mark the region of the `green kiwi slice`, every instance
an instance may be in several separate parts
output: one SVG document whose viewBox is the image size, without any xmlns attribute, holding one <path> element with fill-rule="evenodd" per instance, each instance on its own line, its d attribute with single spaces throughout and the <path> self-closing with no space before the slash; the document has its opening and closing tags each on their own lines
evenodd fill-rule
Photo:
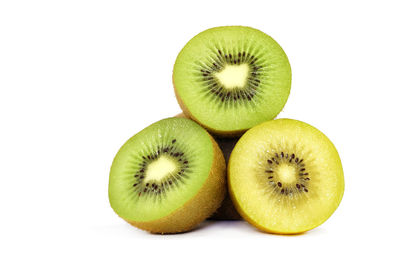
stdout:
<svg viewBox="0 0 400 267">
<path fill-rule="evenodd" d="M 264 121 L 272 119 L 282 110 L 290 93 L 291 79 L 291 68 L 287 57 L 282 48 L 270 36 L 254 28 L 239 26 L 228 26 L 209 29 L 192 38 L 180 52 L 174 65 L 173 78 L 175 92 L 179 103 L 185 114 L 198 122 L 212 132 L 223 135 L 238 134 Z"/>
<path fill-rule="evenodd" d="M 187 231 L 192 229 L 199 223 L 211 215 L 219 206 L 225 195 L 225 162 L 221 152 L 214 140 L 203 128 L 193 121 L 182 118 L 168 118 L 155 123 L 146 128 L 131 138 L 121 147 L 114 160 L 110 171 L 109 188 L 109 198 L 111 206 L 118 215 L 133 225 L 145 230 L 155 233 L 174 233 Z"/>
</svg>

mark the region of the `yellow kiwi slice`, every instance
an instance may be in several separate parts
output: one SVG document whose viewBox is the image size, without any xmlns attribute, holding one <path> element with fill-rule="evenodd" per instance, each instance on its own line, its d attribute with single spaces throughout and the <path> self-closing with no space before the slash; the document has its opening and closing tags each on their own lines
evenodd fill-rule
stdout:
<svg viewBox="0 0 400 267">
<path fill-rule="evenodd" d="M 225 196 L 226 190 L 226 184 L 225 179 L 226 171 L 224 158 L 220 149 L 212 137 L 203 128 L 193 121 L 185 118 L 170 118 L 156 122 L 135 135 L 124 144 L 116 155 L 111 168 L 109 182 L 109 198 L 111 206 L 118 215 L 131 224 L 139 228 L 155 233 L 176 233 L 191 230 L 217 210 Z"/>
<path fill-rule="evenodd" d="M 280 119 L 265 122 L 247 131 L 237 143 L 230 157 L 228 168 L 228 179 L 230 195 L 239 213 L 250 223 L 262 230 L 273 233 L 292 234 L 301 233 L 319 226 L 331 216 L 338 206 L 344 193 L 344 176 L 340 158 L 333 144 L 324 134 L 315 128 L 303 122 L 289 119 Z"/>
</svg>

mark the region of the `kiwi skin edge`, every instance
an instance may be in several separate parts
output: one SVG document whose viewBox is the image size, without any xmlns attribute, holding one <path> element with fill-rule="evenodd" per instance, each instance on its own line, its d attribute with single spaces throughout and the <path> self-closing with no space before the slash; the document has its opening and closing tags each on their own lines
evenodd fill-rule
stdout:
<svg viewBox="0 0 400 267">
<path fill-rule="evenodd" d="M 221 206 L 208 220 L 241 220 L 242 218 L 236 210 L 228 192 L 228 193 L 222 203 Z M 220 137 L 215 139 L 220 148 L 223 153 L 226 162 L 228 162 L 230 157 L 230 153 L 231 153 L 236 143 L 238 142 L 239 138 L 222 138 Z M 228 179 L 226 176 L 226 180 Z"/>
<path fill-rule="evenodd" d="M 229 178 L 227 182 L 228 184 L 228 188 L 230 196 L 235 208 L 242 218 L 243 218 L 249 223 L 254 226 L 260 231 L 262 231 L 270 234 L 285 235 L 300 235 L 312 229 L 312 228 L 301 232 L 291 233 L 275 231 L 272 231 L 265 227 L 257 223 L 253 220 L 241 209 L 239 204 L 238 203 L 231 187 L 230 180 Z M 228 174 L 228 178 L 229 176 L 229 162 L 228 164 L 227 170 Z"/>
<path fill-rule="evenodd" d="M 157 220 L 147 222 L 127 221 L 132 225 L 139 228 L 153 233 L 166 234 L 186 232 L 191 230 L 208 217 L 219 208 L 226 194 L 226 164 L 222 153 L 218 145 L 212 136 L 210 134 L 209 136 L 212 142 L 214 155 L 213 162 L 208 178 L 205 180 L 203 185 L 196 195 L 181 207 L 170 214 Z"/>
<path fill-rule="evenodd" d="M 228 191 L 226 195 L 226 196 L 223 200 L 221 204 L 221 205 L 212 216 L 207 219 L 209 220 L 241 220 L 242 218 L 235 208 Z M 226 157 L 225 155 L 226 151 L 224 151 L 224 147 L 220 145 L 218 140 L 218 142 L 217 143 L 223 153 L 225 160 L 226 164 L 228 164 L 227 160 L 230 156 Z M 182 118 L 186 118 L 191 119 L 183 113 L 178 114 L 173 117 Z M 236 143 L 238 139 L 238 137 L 235 142 Z M 228 180 L 226 175 L 226 181 Z M 229 151 L 229 155 L 230 153 L 232 151 Z M 218 138 L 221 139 L 225 139 L 223 138 Z"/>
<path fill-rule="evenodd" d="M 221 131 L 214 129 L 208 127 L 197 120 L 197 118 L 192 115 L 183 102 L 177 92 L 175 86 L 174 82 L 173 81 L 174 86 L 174 90 L 177 101 L 183 112 L 184 116 L 180 116 L 185 118 L 189 118 L 193 120 L 207 130 L 216 135 L 222 137 L 236 137 L 242 135 L 246 130 L 247 129 L 229 132 Z M 180 113 L 179 116 L 181 115 Z"/>
</svg>

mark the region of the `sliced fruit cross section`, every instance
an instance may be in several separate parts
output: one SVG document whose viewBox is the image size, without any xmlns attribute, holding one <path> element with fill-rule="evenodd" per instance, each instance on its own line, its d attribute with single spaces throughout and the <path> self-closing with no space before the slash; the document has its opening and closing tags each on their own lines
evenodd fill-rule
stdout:
<svg viewBox="0 0 400 267">
<path fill-rule="evenodd" d="M 238 134 L 264 121 L 272 119 L 281 111 L 287 100 L 290 91 L 291 81 L 291 68 L 286 55 L 280 46 L 271 37 L 260 31 L 249 27 L 235 26 L 228 26 L 209 29 L 199 34 L 189 41 L 179 54 L 174 65 L 173 80 L 177 99 L 186 114 L 210 130 L 223 135 Z"/>
<path fill-rule="evenodd" d="M 109 197 L 111 206 L 118 215 L 133 225 L 145 230 L 156 233 L 176 233 L 190 230 L 213 213 L 219 206 L 225 195 L 225 163 L 222 153 L 212 137 L 200 126 L 192 120 L 181 118 L 169 118 L 155 123 L 146 128 L 127 141 L 118 152 L 111 167 L 109 183 Z"/>
<path fill-rule="evenodd" d="M 279 119 L 260 124 L 246 132 L 240 139 L 232 152 L 229 162 L 228 173 L 228 180 L 231 197 L 239 213 L 249 222 L 262 230 L 269 232 L 289 234 L 300 233 L 314 228 L 326 221 L 337 208 L 342 198 L 344 190 L 344 179 L 342 165 L 338 154 L 334 146 L 326 136 L 315 128 L 303 122 L 287 119 Z"/>
</svg>

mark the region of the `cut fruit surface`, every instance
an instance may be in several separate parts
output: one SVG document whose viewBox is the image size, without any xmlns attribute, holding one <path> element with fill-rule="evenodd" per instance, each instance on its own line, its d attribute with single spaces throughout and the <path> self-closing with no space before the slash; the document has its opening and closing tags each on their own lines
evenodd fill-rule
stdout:
<svg viewBox="0 0 400 267">
<path fill-rule="evenodd" d="M 326 136 L 315 128 L 303 122 L 287 119 L 279 119 L 260 124 L 246 132 L 237 143 L 230 157 L 228 169 L 228 180 L 231 197 L 238 211 L 246 220 L 260 229 L 269 232 L 291 234 L 300 233 L 314 228 L 326 221 L 337 208 L 342 198 L 344 190 L 344 179 L 342 165 L 338 154 L 334 146 Z"/>
<path fill-rule="evenodd" d="M 222 153 L 211 136 L 196 123 L 188 119 L 180 118 L 170 118 L 154 123 L 131 138 L 121 147 L 114 160 L 110 171 L 109 190 L 110 204 L 118 215 L 132 224 L 148 231 L 159 233 L 169 233 L 187 231 L 213 213 L 219 206 L 225 194 L 225 164 Z"/>
<path fill-rule="evenodd" d="M 289 95 L 291 82 L 291 71 L 289 62 L 286 55 L 280 46 L 271 37 L 260 31 L 249 27 L 235 26 L 229 26 L 209 29 L 199 34 L 189 41 L 179 54 L 174 65 L 173 80 L 176 94 L 179 103 L 186 114 L 216 134 L 228 135 L 234 133 L 240 133 L 264 121 L 274 118 L 282 109 L 286 102 Z"/>
</svg>

